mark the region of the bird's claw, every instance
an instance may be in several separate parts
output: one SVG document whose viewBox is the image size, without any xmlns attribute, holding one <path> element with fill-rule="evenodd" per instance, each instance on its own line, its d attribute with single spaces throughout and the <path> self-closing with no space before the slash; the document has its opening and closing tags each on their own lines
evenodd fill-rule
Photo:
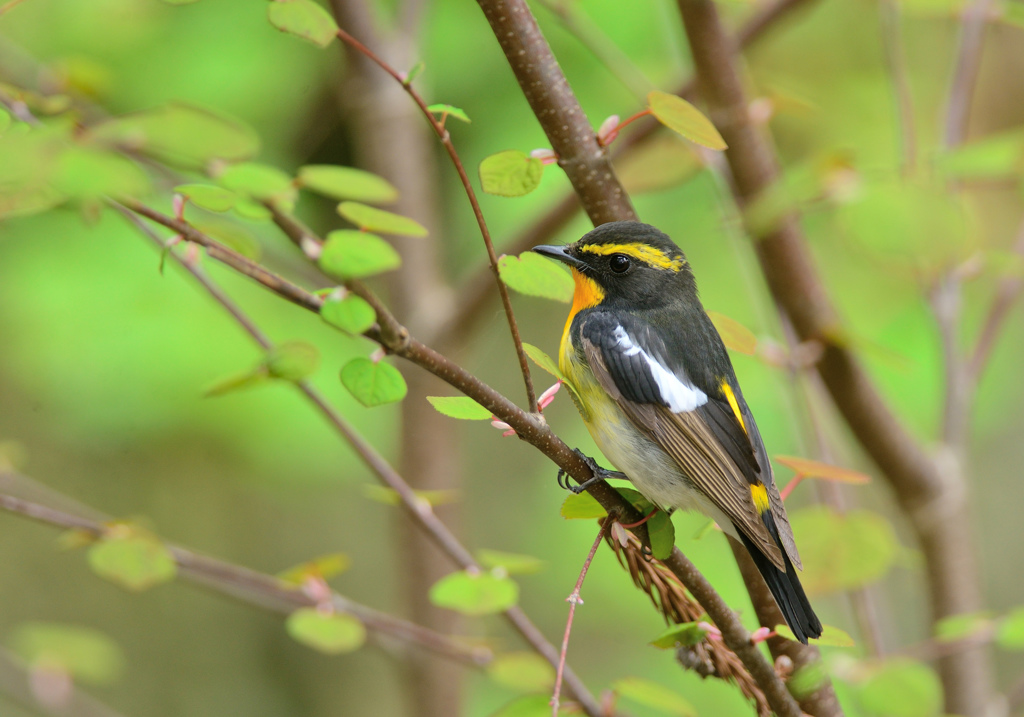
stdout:
<svg viewBox="0 0 1024 717">
<path fill-rule="evenodd" d="M 613 471 L 600 467 L 594 459 L 584 453 L 577 447 L 574 451 L 584 462 L 591 470 L 593 474 L 591 478 L 578 485 L 572 485 L 569 481 L 569 476 L 565 470 L 559 469 L 557 476 L 558 486 L 575 494 L 583 492 L 588 487 L 598 482 L 611 478 L 617 478 L 624 479 L 628 477 L 625 474 L 618 471 Z"/>
</svg>

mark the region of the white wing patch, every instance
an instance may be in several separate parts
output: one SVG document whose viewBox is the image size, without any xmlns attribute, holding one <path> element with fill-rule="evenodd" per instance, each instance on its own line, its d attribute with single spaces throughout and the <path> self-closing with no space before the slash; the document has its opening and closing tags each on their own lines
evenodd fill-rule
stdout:
<svg viewBox="0 0 1024 717">
<path fill-rule="evenodd" d="M 621 325 L 616 327 L 614 334 L 617 345 L 622 348 L 626 356 L 633 356 L 639 354 L 649 366 L 654 380 L 658 387 L 661 398 L 673 413 L 689 412 L 707 403 L 708 399 L 707 395 L 697 387 L 681 380 L 671 371 L 662 366 L 660 362 L 653 358 L 640 346 L 634 343 Z"/>
</svg>

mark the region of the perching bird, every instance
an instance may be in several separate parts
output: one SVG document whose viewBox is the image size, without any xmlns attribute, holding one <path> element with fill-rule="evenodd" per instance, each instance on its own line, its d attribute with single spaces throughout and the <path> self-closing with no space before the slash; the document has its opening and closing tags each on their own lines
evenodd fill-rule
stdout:
<svg viewBox="0 0 1024 717">
<path fill-rule="evenodd" d="M 668 236 L 651 226 L 634 221 L 603 224 L 569 246 L 536 246 L 534 251 L 569 265 L 575 284 L 573 302 L 560 345 L 559 369 L 580 393 L 579 409 L 593 438 L 606 457 L 650 500 L 664 509 L 696 509 L 713 518 L 726 533 L 741 541 L 752 557 L 795 636 L 802 642 L 821 635 L 822 626 L 809 603 L 795 571 L 801 564 L 786 512 L 773 478 L 771 465 L 751 412 L 745 402 L 724 344 L 700 302 L 694 277 L 685 256 Z"/>
</svg>

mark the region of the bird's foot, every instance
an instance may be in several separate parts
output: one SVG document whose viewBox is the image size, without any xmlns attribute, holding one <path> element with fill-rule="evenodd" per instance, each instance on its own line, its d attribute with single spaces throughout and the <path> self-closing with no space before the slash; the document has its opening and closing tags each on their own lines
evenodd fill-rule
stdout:
<svg viewBox="0 0 1024 717">
<path fill-rule="evenodd" d="M 592 470 L 593 476 L 577 486 L 570 484 L 568 474 L 562 469 L 558 470 L 557 481 L 559 486 L 575 494 L 581 493 L 588 487 L 598 482 L 611 478 L 627 479 L 627 476 L 622 472 L 605 469 L 599 466 L 595 460 L 585 454 L 578 448 L 573 450 L 586 464 Z"/>
</svg>

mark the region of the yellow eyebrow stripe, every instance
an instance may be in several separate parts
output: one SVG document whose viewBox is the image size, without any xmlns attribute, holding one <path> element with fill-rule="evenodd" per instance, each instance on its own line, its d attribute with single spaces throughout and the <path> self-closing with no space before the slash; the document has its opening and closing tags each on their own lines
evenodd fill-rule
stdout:
<svg viewBox="0 0 1024 717">
<path fill-rule="evenodd" d="M 677 258 L 671 258 L 659 249 L 646 244 L 637 243 L 629 244 L 612 244 L 590 245 L 580 247 L 580 251 L 599 255 L 622 254 L 633 257 L 647 264 L 656 268 L 668 269 L 674 272 L 680 271 L 685 263 L 685 259 Z"/>
<path fill-rule="evenodd" d="M 728 402 L 732 410 L 734 415 L 745 434 L 747 433 L 744 419 L 739 407 L 736 397 L 728 381 L 724 380 L 720 383 L 720 387 Z"/>
</svg>

